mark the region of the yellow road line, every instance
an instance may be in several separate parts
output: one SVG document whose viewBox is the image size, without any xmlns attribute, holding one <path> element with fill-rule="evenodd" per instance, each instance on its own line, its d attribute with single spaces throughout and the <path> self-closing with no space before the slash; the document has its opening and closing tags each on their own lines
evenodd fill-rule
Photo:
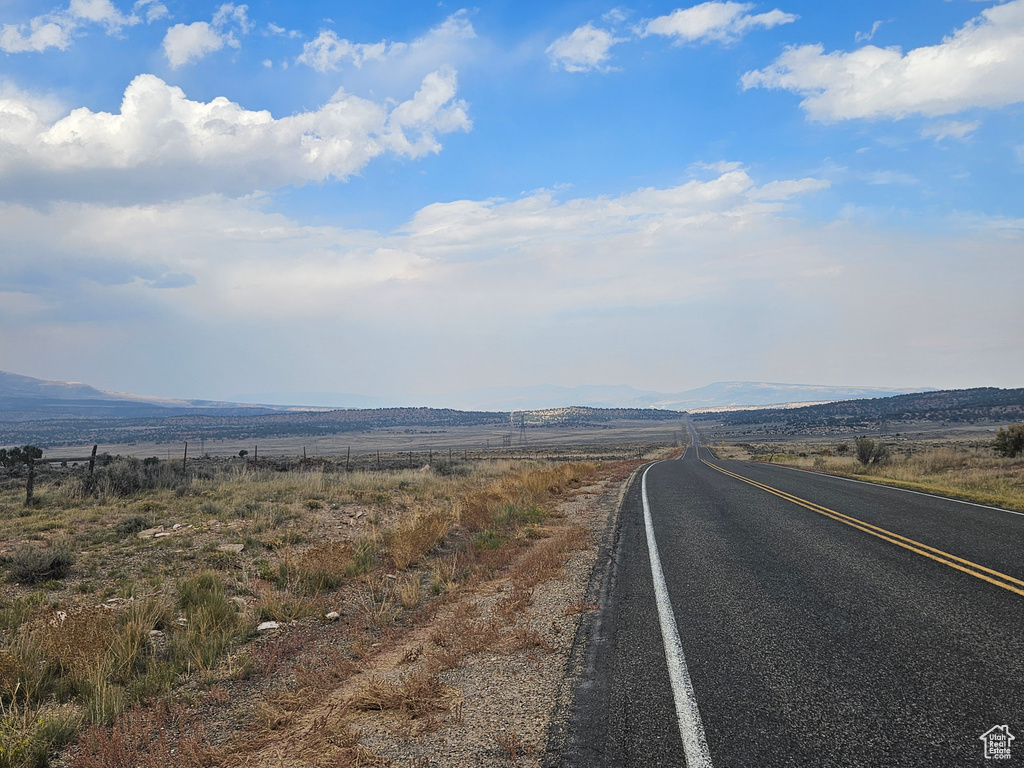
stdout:
<svg viewBox="0 0 1024 768">
<path fill-rule="evenodd" d="M 1015 593 L 1024 597 L 1024 581 L 967 560 L 893 532 L 823 506 L 814 503 L 725 469 L 700 458 L 702 463 L 713 469 L 805 508 L 818 513 L 938 562 Z"/>
</svg>

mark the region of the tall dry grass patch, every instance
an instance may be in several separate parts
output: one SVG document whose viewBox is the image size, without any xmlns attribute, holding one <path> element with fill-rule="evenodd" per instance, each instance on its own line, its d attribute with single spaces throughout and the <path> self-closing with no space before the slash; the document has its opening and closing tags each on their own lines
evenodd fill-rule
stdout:
<svg viewBox="0 0 1024 768">
<path fill-rule="evenodd" d="M 415 512 L 402 520 L 389 532 L 386 541 L 388 555 L 398 570 L 405 570 L 412 565 L 417 564 L 433 549 L 445 540 L 453 525 L 454 520 L 451 512 L 443 508 L 436 507 Z"/>
</svg>

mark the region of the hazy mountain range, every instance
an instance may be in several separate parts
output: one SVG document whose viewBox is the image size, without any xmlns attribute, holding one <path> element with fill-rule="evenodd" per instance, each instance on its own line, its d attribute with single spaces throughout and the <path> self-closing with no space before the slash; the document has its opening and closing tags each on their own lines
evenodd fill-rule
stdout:
<svg viewBox="0 0 1024 768">
<path fill-rule="evenodd" d="M 827 402 L 849 399 L 883 397 L 930 390 L 929 388 L 903 389 L 872 387 L 828 386 L 756 382 L 718 382 L 700 388 L 671 393 L 641 390 L 624 385 L 587 385 L 569 388 L 551 385 L 476 389 L 445 395 L 405 395 L 381 397 L 331 393 L 265 393 L 236 395 L 231 400 L 243 403 L 306 405 L 326 407 L 369 408 L 405 406 L 418 406 L 488 411 L 534 410 L 570 406 L 601 408 L 654 408 L 676 410 Z"/>
<path fill-rule="evenodd" d="M 224 413 L 240 410 L 250 414 L 264 410 L 268 412 L 312 408 L 347 408 L 424 407 L 479 411 L 515 411 L 577 406 L 597 408 L 653 408 L 673 410 L 687 410 L 814 403 L 862 398 L 883 397 L 927 390 L 868 387 L 843 387 L 751 382 L 721 382 L 673 394 L 636 389 L 625 385 L 588 385 L 569 388 L 550 385 L 478 389 L 444 395 L 404 395 L 384 397 L 331 393 L 261 393 L 235 396 L 228 401 L 174 399 L 105 391 L 77 382 L 48 381 L 0 371 L 0 411 L 9 419 L 17 412 L 24 418 L 51 418 L 57 416 L 90 417 L 145 417 L 191 413 Z"/>
</svg>

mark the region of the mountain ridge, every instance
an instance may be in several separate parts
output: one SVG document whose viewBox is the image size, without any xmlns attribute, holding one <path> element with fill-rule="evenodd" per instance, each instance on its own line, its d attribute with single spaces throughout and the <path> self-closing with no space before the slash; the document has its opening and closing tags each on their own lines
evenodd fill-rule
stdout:
<svg viewBox="0 0 1024 768">
<path fill-rule="evenodd" d="M 135 418 L 206 413 L 273 413 L 287 411 L 407 407 L 502 412 L 571 407 L 653 409 L 677 411 L 711 408 L 774 406 L 877 397 L 929 391 L 925 388 L 894 388 L 725 381 L 675 393 L 640 390 L 627 385 L 585 385 L 565 387 L 548 384 L 484 388 L 440 395 L 396 395 L 391 397 L 324 393 L 271 393 L 239 395 L 227 401 L 167 398 L 101 390 L 81 382 L 51 381 L 0 371 L 0 420 L 23 419 L 92 417 Z"/>
</svg>

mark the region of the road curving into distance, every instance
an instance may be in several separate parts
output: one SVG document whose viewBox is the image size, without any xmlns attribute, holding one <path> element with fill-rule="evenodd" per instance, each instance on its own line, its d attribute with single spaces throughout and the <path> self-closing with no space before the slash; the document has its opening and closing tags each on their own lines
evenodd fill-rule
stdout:
<svg viewBox="0 0 1024 768">
<path fill-rule="evenodd" d="M 1024 761 L 1024 514 L 775 466 L 715 459 L 706 449 L 691 447 L 681 460 L 654 462 L 635 478 L 624 499 L 614 557 L 606 575 L 606 596 L 588 642 L 587 662 L 571 714 L 565 748 L 547 764 L 567 766 L 936 766 L 990 765 L 981 736 L 997 725 L 1020 737 L 1009 761 Z"/>
</svg>

